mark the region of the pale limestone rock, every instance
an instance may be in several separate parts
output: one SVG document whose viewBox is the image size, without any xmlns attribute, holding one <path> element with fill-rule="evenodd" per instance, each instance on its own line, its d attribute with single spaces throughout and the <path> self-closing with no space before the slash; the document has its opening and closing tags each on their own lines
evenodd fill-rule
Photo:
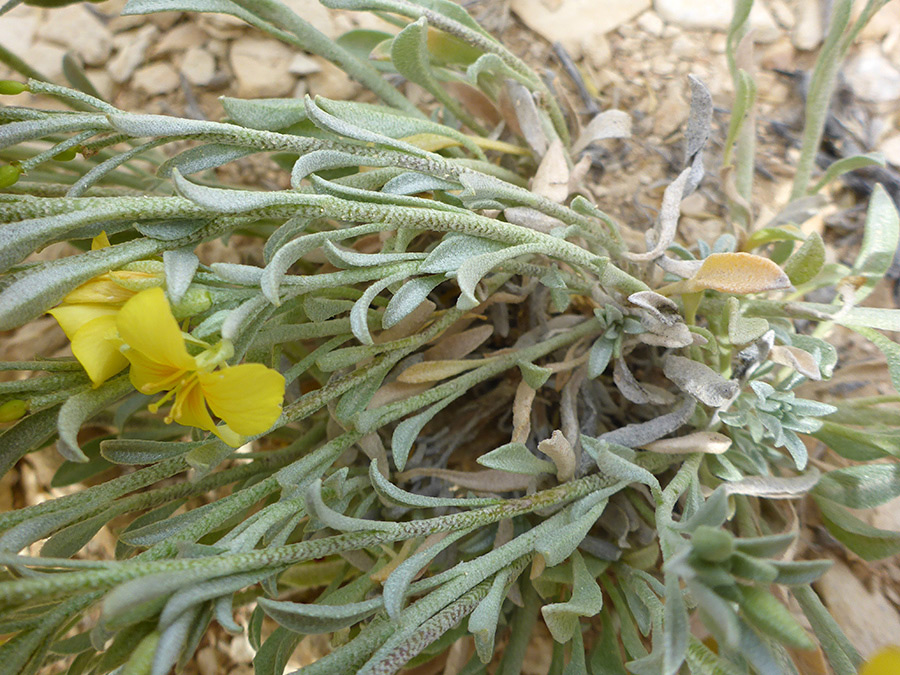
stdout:
<svg viewBox="0 0 900 675">
<path fill-rule="evenodd" d="M 153 96 L 168 93 L 177 89 L 180 83 L 179 75 L 169 63 L 158 62 L 142 67 L 136 71 L 133 78 L 133 84 L 136 89 L 148 95 Z"/>
<path fill-rule="evenodd" d="M 287 46 L 273 39 L 245 37 L 236 40 L 231 47 L 229 56 L 232 69 L 238 85 L 238 96 L 250 98 L 286 96 L 293 89 L 295 78 L 288 70 L 293 53 Z"/>
<path fill-rule="evenodd" d="M 32 7 L 20 5 L 4 15 L 0 16 L 0 45 L 16 54 L 25 54 L 33 43 L 39 19 L 38 12 Z"/>
<path fill-rule="evenodd" d="M 663 21 L 688 29 L 709 29 L 723 31 L 727 30 L 731 21 L 733 10 L 733 0 L 705 0 L 701 2 L 694 0 L 654 0 L 654 9 Z M 750 17 L 750 26 L 755 30 L 756 42 L 770 42 L 780 36 L 780 31 L 768 9 L 760 0 L 755 0 Z"/>
<path fill-rule="evenodd" d="M 679 58 L 687 59 L 696 56 L 697 52 L 697 47 L 694 41 L 687 36 L 683 34 L 677 36 L 673 42 L 670 49 L 670 54 Z"/>
<path fill-rule="evenodd" d="M 183 75 L 192 85 L 199 86 L 207 86 L 212 82 L 216 74 L 216 66 L 215 57 L 203 48 L 198 46 L 194 46 L 187 50 L 184 55 L 180 70 Z"/>
<path fill-rule="evenodd" d="M 834 565 L 817 584 L 819 590 L 832 615 L 864 658 L 870 657 L 878 648 L 895 643 L 900 635 L 900 616 L 890 603 L 879 593 L 871 593 L 857 578 L 847 566 L 837 560 Z"/>
<path fill-rule="evenodd" d="M 160 12 L 149 14 L 144 17 L 146 21 L 148 21 L 158 27 L 160 30 L 165 31 L 169 29 L 181 18 L 182 14 L 181 12 L 169 11 L 167 12 Z"/>
<path fill-rule="evenodd" d="M 882 151 L 887 161 L 896 166 L 900 167 L 900 134 L 898 134 L 889 138 L 882 142 L 879 149 Z"/>
<path fill-rule="evenodd" d="M 322 5 L 318 0 L 282 0 L 292 11 L 326 35 L 333 38 L 338 36 L 342 31 L 337 28 L 334 15 L 331 10 Z"/>
<path fill-rule="evenodd" d="M 187 22 L 180 25 L 165 33 L 150 49 L 150 56 L 155 57 L 170 53 L 183 51 L 196 46 L 205 46 L 209 39 L 206 33 L 199 28 L 194 22 Z"/>
<path fill-rule="evenodd" d="M 791 35 L 792 43 L 798 50 L 807 51 L 815 49 L 822 42 L 824 29 L 822 8 L 818 0 L 799 0 L 795 9 L 796 19 L 795 25 Z"/>
<path fill-rule="evenodd" d="M 320 64 L 313 58 L 303 53 L 296 53 L 293 57 L 288 68 L 289 72 L 298 76 L 304 76 L 319 72 L 321 68 Z"/>
<path fill-rule="evenodd" d="M 145 15 L 129 15 L 123 16 L 115 16 L 107 23 L 107 27 L 114 33 L 120 33 L 138 28 L 147 24 Z"/>
<path fill-rule="evenodd" d="M 658 37 L 662 35 L 665 27 L 665 25 L 661 18 L 656 13 L 650 10 L 640 15 L 637 20 L 637 24 L 640 29 L 649 34 Z"/>
<path fill-rule="evenodd" d="M 321 67 L 320 71 L 306 77 L 310 94 L 314 96 L 318 95 L 337 100 L 348 100 L 354 98 L 361 87 L 342 70 L 320 57 L 315 57 Z"/>
<path fill-rule="evenodd" d="M 111 100 L 114 90 L 114 83 L 106 70 L 102 68 L 92 68 L 85 71 L 86 75 L 102 98 L 108 101 Z"/>
<path fill-rule="evenodd" d="M 683 128 L 689 113 L 689 105 L 684 99 L 680 82 L 677 86 L 669 86 L 665 96 L 654 114 L 653 134 L 661 138 L 665 138 Z"/>
<path fill-rule="evenodd" d="M 62 68 L 62 60 L 66 52 L 64 48 L 51 44 L 43 42 L 35 42 L 26 53 L 24 60 L 30 65 L 47 78 L 52 81 L 59 81 L 63 79 Z"/>
<path fill-rule="evenodd" d="M 197 20 L 198 26 L 212 37 L 223 40 L 235 39 L 241 36 L 248 27 L 246 23 L 234 16 L 222 14 L 202 14 Z"/>
<path fill-rule="evenodd" d="M 784 0 L 769 0 L 769 8 L 776 22 L 784 29 L 789 30 L 793 29 L 795 22 L 795 18 L 790 4 Z"/>
<path fill-rule="evenodd" d="M 769 69 L 792 70 L 795 66 L 795 51 L 790 39 L 786 37 L 784 37 L 768 46 L 762 53 L 760 63 L 764 69 Z"/>
<path fill-rule="evenodd" d="M 604 0 L 601 8 L 595 0 L 561 0 L 557 2 L 546 2 L 542 0 L 512 0 L 511 9 L 529 28 L 551 42 L 560 41 L 575 59 L 581 56 L 583 50 L 596 40 L 642 13 L 650 7 L 651 0 Z"/>
<path fill-rule="evenodd" d="M 607 65 L 612 60 L 612 50 L 607 36 L 598 36 L 594 40 L 590 41 L 583 45 L 583 54 L 590 62 L 593 67 L 598 69 Z"/>
<path fill-rule="evenodd" d="M 848 63 L 844 70 L 844 75 L 856 95 L 863 100 L 877 103 L 894 101 L 900 98 L 900 71 L 882 53 L 877 45 L 871 44 L 863 47 L 859 54 Z"/>
<path fill-rule="evenodd" d="M 860 33 L 860 40 L 883 40 L 888 34 L 897 32 L 900 28 L 900 3 L 894 2 L 888 2 L 888 4 L 881 8 L 870 20 Z M 854 10 L 853 15 L 856 16 L 864 8 L 864 3 L 857 2 L 854 6 Z"/>
<path fill-rule="evenodd" d="M 80 4 L 55 9 L 47 13 L 44 23 L 38 28 L 38 35 L 42 39 L 62 45 L 79 55 L 87 65 L 101 65 L 109 58 L 112 48 L 112 36 L 110 30 L 93 14 Z"/>
<path fill-rule="evenodd" d="M 158 30 L 153 24 L 148 24 L 137 30 L 116 35 L 114 41 L 118 51 L 107 65 L 107 70 L 115 83 L 125 83 L 132 75 L 138 66 L 143 63 L 148 49 L 158 34 Z"/>
</svg>

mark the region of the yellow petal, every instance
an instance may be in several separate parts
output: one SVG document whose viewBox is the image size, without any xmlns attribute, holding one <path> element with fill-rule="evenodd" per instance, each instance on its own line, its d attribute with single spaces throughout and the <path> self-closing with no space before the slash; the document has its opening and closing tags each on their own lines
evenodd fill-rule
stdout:
<svg viewBox="0 0 900 675">
<path fill-rule="evenodd" d="M 122 352 L 124 356 L 132 365 L 128 375 L 133 386 L 139 391 L 146 394 L 153 394 L 161 391 L 174 389 L 187 371 L 168 364 L 158 362 L 149 358 L 137 350 L 125 348 Z"/>
<path fill-rule="evenodd" d="M 195 360 L 187 352 L 181 331 L 172 313 L 168 302 L 162 289 L 157 287 L 140 292 L 128 301 L 119 312 L 117 322 L 119 333 L 126 344 L 134 351 L 139 353 L 146 361 L 153 362 L 158 366 L 190 371 L 196 368 Z M 134 358 L 129 354 L 128 358 L 135 364 Z"/>
<path fill-rule="evenodd" d="M 93 238 L 91 246 L 91 250 L 97 250 L 111 246 L 110 242 L 106 233 L 104 229 L 97 236 Z"/>
<path fill-rule="evenodd" d="M 869 660 L 865 663 L 860 671 L 860 675 L 897 675 L 900 671 L 900 647 L 895 646 L 891 646 L 882 649 Z"/>
<path fill-rule="evenodd" d="M 747 294 L 788 288 L 792 285 L 787 275 L 776 263 L 764 257 L 739 251 L 738 253 L 714 253 L 707 257 L 698 271 L 687 283 L 692 291 L 711 290 L 734 294 Z"/>
<path fill-rule="evenodd" d="M 191 426 L 210 431 L 232 447 L 239 447 L 242 443 L 242 437 L 226 425 L 216 425 L 209 413 L 202 389 L 197 380 L 193 380 L 178 393 L 171 414 L 173 420 L 185 426 Z"/>
<path fill-rule="evenodd" d="M 63 299 L 64 304 L 92 303 L 115 304 L 122 304 L 134 296 L 135 292 L 127 289 L 114 282 L 109 275 L 105 274 L 95 278 L 76 288 Z"/>
<path fill-rule="evenodd" d="M 105 305 L 87 304 L 79 305 L 63 305 L 48 311 L 57 321 L 68 338 L 72 341 L 77 331 L 88 322 L 103 316 L 116 316 L 118 308 Z"/>
<path fill-rule="evenodd" d="M 223 420 L 235 432 L 245 435 L 254 435 L 268 430 L 280 416 L 285 387 L 284 377 L 276 371 L 259 364 L 251 363 L 226 368 L 209 373 L 199 373 L 198 376 L 207 402 L 213 413 Z"/>
<path fill-rule="evenodd" d="M 128 365 L 128 361 L 119 349 L 121 343 L 116 326 L 115 314 L 96 317 L 79 328 L 71 339 L 73 354 L 88 374 L 95 388 L 108 379 L 122 370 Z"/>
</svg>

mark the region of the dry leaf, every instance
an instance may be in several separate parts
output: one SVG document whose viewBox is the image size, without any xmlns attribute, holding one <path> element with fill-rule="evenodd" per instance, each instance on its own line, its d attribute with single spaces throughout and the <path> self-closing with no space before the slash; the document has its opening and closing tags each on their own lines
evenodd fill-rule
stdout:
<svg viewBox="0 0 900 675">
<path fill-rule="evenodd" d="M 423 392 L 431 387 L 432 383 L 414 384 L 408 384 L 395 381 L 385 384 L 377 390 L 366 408 L 372 410 L 391 403 L 405 399 Z"/>
<path fill-rule="evenodd" d="M 402 383 L 415 384 L 439 381 L 478 367 L 484 364 L 484 360 L 479 359 L 473 360 L 456 360 L 424 361 L 410 366 L 398 375 L 397 381 Z"/>
<path fill-rule="evenodd" d="M 608 110 L 597 115 L 587 124 L 582 133 L 574 143 L 571 150 L 572 154 L 576 155 L 596 141 L 613 138 L 627 138 L 631 137 L 632 123 L 631 117 L 627 112 L 620 110 Z"/>
<path fill-rule="evenodd" d="M 432 301 L 425 299 L 422 303 L 406 316 L 394 325 L 378 334 L 372 337 L 375 344 L 381 344 L 406 337 L 415 333 L 430 319 L 435 310 L 436 306 Z"/>
<path fill-rule="evenodd" d="M 664 254 L 674 240 L 677 229 L 677 225 L 680 214 L 680 204 L 692 169 L 688 168 L 683 171 L 664 191 L 658 222 L 657 239 L 656 243 L 651 250 L 641 254 L 631 253 L 626 253 L 626 257 L 635 262 L 649 262 Z"/>
<path fill-rule="evenodd" d="M 556 138 L 549 146 L 535 173 L 531 186 L 532 192 L 545 197 L 557 203 L 562 203 L 568 195 L 569 191 L 570 171 L 565 151 L 562 142 Z"/>
<path fill-rule="evenodd" d="M 645 385 L 637 381 L 627 366 L 624 359 L 615 359 L 613 377 L 615 385 L 625 398 L 630 402 L 642 405 L 650 404 L 661 405 L 668 405 L 674 402 L 676 396 L 664 389 L 650 385 Z"/>
<path fill-rule="evenodd" d="M 558 227 L 567 227 L 563 221 L 532 208 L 523 206 L 517 206 L 504 209 L 504 216 L 509 223 L 548 234 Z"/>
<path fill-rule="evenodd" d="M 475 117 L 486 121 L 489 127 L 496 127 L 502 120 L 500 112 L 490 99 L 478 89 L 468 84 L 457 81 L 442 82 L 443 87 L 462 104 L 465 109 Z"/>
<path fill-rule="evenodd" d="M 768 358 L 778 364 L 792 368 L 798 372 L 811 380 L 817 381 L 821 379 L 819 368 L 813 356 L 804 350 L 791 346 L 776 345 L 770 348 Z"/>
<path fill-rule="evenodd" d="M 737 394 L 739 390 L 739 385 L 736 381 L 726 379 L 704 364 L 690 359 L 674 355 L 668 355 L 663 360 L 663 370 L 666 377 L 673 382 L 681 389 L 706 405 L 713 407 L 719 407 L 731 401 Z"/>
<path fill-rule="evenodd" d="M 541 116 L 533 97 L 532 92 L 519 82 L 509 79 L 506 87 L 518 125 L 527 143 L 538 157 L 544 157 L 550 144 L 541 122 Z"/>
<path fill-rule="evenodd" d="M 688 292 L 694 292 L 704 290 L 714 290 L 725 293 L 740 294 L 756 293 L 790 288 L 791 284 L 785 272 L 774 262 L 766 258 L 753 254 L 739 252 L 737 253 L 714 253 L 707 257 L 698 271 L 692 278 L 687 280 Z"/>
<path fill-rule="evenodd" d="M 523 380 L 519 384 L 517 388 L 512 408 L 513 414 L 513 428 L 511 442 L 517 442 L 522 443 L 526 442 L 531 431 L 531 426 L 530 421 L 533 402 L 535 397 L 536 391 Z"/>
<path fill-rule="evenodd" d="M 566 482 L 573 479 L 576 465 L 576 460 L 574 450 L 569 442 L 560 430 L 555 430 L 549 439 L 545 439 L 538 444 L 538 450 L 548 456 L 557 468 L 557 479 L 561 482 Z"/>
<path fill-rule="evenodd" d="M 732 444 L 731 439 L 723 434 L 707 431 L 700 431 L 683 436 L 659 440 L 643 445 L 642 449 L 665 454 L 688 454 L 698 452 L 709 454 L 723 454 Z"/>
<path fill-rule="evenodd" d="M 493 327 L 489 323 L 451 335 L 445 335 L 435 345 L 424 352 L 425 360 L 430 361 L 462 359 L 483 344 L 493 333 Z"/>
</svg>

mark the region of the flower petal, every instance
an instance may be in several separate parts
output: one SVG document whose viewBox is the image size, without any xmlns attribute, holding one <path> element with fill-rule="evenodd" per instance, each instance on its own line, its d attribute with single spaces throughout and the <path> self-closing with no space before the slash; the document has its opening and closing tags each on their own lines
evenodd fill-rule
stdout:
<svg viewBox="0 0 900 675">
<path fill-rule="evenodd" d="M 64 304 L 94 303 L 115 304 L 122 304 L 134 296 L 135 292 L 127 289 L 116 283 L 106 274 L 90 280 L 70 292 L 63 300 Z"/>
<path fill-rule="evenodd" d="M 110 247 L 111 245 L 105 230 L 102 230 L 99 234 L 92 239 L 91 250 L 98 250 L 104 248 Z"/>
<path fill-rule="evenodd" d="M 244 435 L 254 435 L 268 430 L 281 414 L 281 406 L 284 398 L 285 382 L 284 377 L 276 371 L 259 364 L 252 363 L 225 368 L 209 373 L 199 373 L 198 377 L 205 396 L 211 410 L 233 430 Z"/>
<path fill-rule="evenodd" d="M 88 322 L 103 316 L 115 316 L 118 311 L 117 308 L 103 305 L 85 304 L 83 305 L 62 305 L 48 311 L 57 321 L 68 338 L 72 341 L 77 331 Z"/>
<path fill-rule="evenodd" d="M 88 322 L 78 329 L 71 340 L 72 351 L 75 357 L 84 368 L 92 381 L 94 388 L 122 370 L 128 365 L 128 361 L 119 349 L 121 343 L 116 326 L 115 314 L 98 317 Z"/>
<path fill-rule="evenodd" d="M 118 315 L 117 324 L 120 336 L 133 351 L 140 353 L 144 360 L 153 362 L 157 365 L 183 370 L 194 370 L 196 366 L 194 359 L 187 352 L 180 328 L 172 314 L 169 304 L 162 289 L 157 287 L 139 293 L 125 303 Z M 128 358 L 135 364 L 135 359 L 129 354 Z"/>
<path fill-rule="evenodd" d="M 134 387 L 139 391 L 146 394 L 152 394 L 175 388 L 185 371 L 171 365 L 157 362 L 147 357 L 137 350 L 126 348 L 122 350 L 123 355 L 131 364 L 129 376 Z"/>
<path fill-rule="evenodd" d="M 216 426 L 209 413 L 202 389 L 195 380 L 178 392 L 171 414 L 173 420 L 184 426 L 191 426 L 210 431 L 232 447 L 239 447 L 242 443 L 242 437 L 226 425 Z"/>
<path fill-rule="evenodd" d="M 860 671 L 860 675 L 894 675 L 900 672 L 900 647 L 896 646 L 889 646 L 883 648 L 878 652 L 867 662 L 862 667 Z"/>
</svg>

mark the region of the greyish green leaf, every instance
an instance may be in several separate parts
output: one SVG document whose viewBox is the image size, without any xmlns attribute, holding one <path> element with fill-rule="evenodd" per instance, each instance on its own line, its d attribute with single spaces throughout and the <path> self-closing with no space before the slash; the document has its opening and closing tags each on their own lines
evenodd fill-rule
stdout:
<svg viewBox="0 0 900 675">
<path fill-rule="evenodd" d="M 555 474 L 555 466 L 550 462 L 538 458 L 522 443 L 513 442 L 506 444 L 480 456 L 476 459 L 477 463 L 488 468 L 530 475 L 537 475 L 542 473 Z"/>
<path fill-rule="evenodd" d="M 825 262 L 825 245 L 820 235 L 813 231 L 802 245 L 785 263 L 783 268 L 793 285 L 798 286 L 812 280 L 822 268 Z"/>
<path fill-rule="evenodd" d="M 875 286 L 884 276 L 893 261 L 900 237 L 900 217 L 892 200 L 881 184 L 876 183 L 868 207 L 862 244 L 857 258 L 852 269 L 852 274 L 864 277 L 866 282 L 855 293 L 855 304 L 859 303 L 871 293 Z"/>
<path fill-rule="evenodd" d="M 812 492 L 849 508 L 864 509 L 873 508 L 900 496 L 900 464 L 874 464 L 853 466 L 828 472 L 820 480 Z"/>
<path fill-rule="evenodd" d="M 576 551 L 570 556 L 572 575 L 572 590 L 571 597 L 565 602 L 549 604 L 542 607 L 541 612 L 548 629 L 556 642 L 563 643 L 568 642 L 576 632 L 580 632 L 580 617 L 590 618 L 602 611 L 603 603 L 603 594 L 593 575 L 589 572 L 581 555 Z"/>
</svg>

